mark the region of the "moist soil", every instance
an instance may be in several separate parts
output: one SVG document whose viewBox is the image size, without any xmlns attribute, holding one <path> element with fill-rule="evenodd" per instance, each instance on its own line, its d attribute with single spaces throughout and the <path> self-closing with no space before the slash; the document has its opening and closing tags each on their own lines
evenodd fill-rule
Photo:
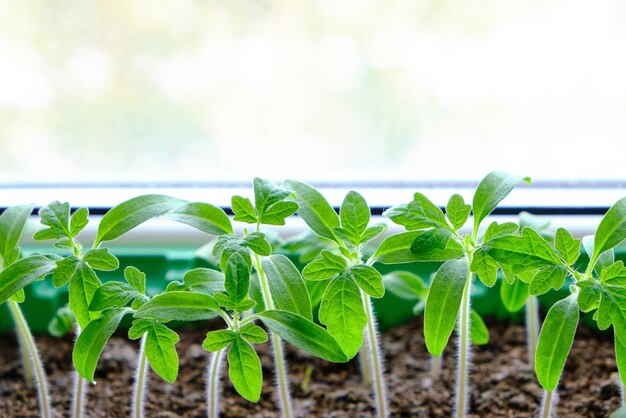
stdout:
<svg viewBox="0 0 626 418">
<path fill-rule="evenodd" d="M 486 346 L 474 346 L 471 377 L 470 417 L 535 417 L 543 393 L 527 363 L 524 328 L 509 322 L 488 322 L 492 341 Z M 420 318 L 382 334 L 388 396 L 392 417 L 449 417 L 453 413 L 455 370 L 454 343 L 450 343 L 444 355 L 443 374 L 437 382 L 430 375 L 430 363 L 422 335 L 422 323 Z M 287 352 L 294 408 L 298 417 L 372 417 L 374 412 L 370 388 L 362 382 L 357 359 L 345 364 L 326 363 L 289 346 Z M 558 390 L 557 417 L 607 417 L 620 405 L 620 388 L 610 333 L 599 334 L 580 326 Z M 147 417 L 206 417 L 205 383 L 206 367 L 209 355 L 201 346 L 204 334 L 218 324 L 209 324 L 203 329 L 184 329 L 177 347 L 180 357 L 180 374 L 175 384 L 168 384 L 150 371 L 145 408 Z M 119 332 L 111 339 L 102 356 L 96 374 L 97 385 L 89 386 L 86 411 L 88 417 L 130 417 L 130 402 L 137 345 Z M 14 334 L 6 333 L 0 337 L 0 417 L 38 417 L 39 413 L 35 388 L 24 382 L 20 360 Z M 68 418 L 72 388 L 71 357 L 73 338 L 69 336 L 61 339 L 40 335 L 36 338 L 47 371 L 55 416 Z M 255 405 L 237 395 L 222 369 L 221 417 L 278 417 L 270 344 L 257 345 L 263 366 L 264 382 L 261 400 Z"/>
</svg>

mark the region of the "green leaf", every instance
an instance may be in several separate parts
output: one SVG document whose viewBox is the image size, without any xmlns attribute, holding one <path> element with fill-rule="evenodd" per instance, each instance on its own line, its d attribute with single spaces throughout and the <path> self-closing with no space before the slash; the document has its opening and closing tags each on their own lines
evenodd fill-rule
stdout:
<svg viewBox="0 0 626 418">
<path fill-rule="evenodd" d="M 90 321 L 99 315 L 90 312 L 89 307 L 96 290 L 101 286 L 101 282 L 91 267 L 84 263 L 80 263 L 70 280 L 69 287 L 69 304 L 70 308 L 74 313 L 81 328 L 85 328 Z"/>
<path fill-rule="evenodd" d="M 439 228 L 441 229 L 431 229 L 425 230 L 423 234 L 418 235 L 415 240 L 411 244 L 411 252 L 415 254 L 420 254 L 429 253 L 433 251 L 445 249 L 448 242 L 452 235 L 452 232 L 448 229 Z"/>
<path fill-rule="evenodd" d="M 55 315 L 52 319 L 48 325 L 48 332 L 53 336 L 58 338 L 62 337 L 75 327 L 76 321 L 75 316 L 67 306 L 58 309 Z"/>
<path fill-rule="evenodd" d="M 609 249 L 599 255 L 596 262 L 594 266 L 594 271 L 600 276 L 603 269 L 611 265 L 615 262 L 615 255 L 613 249 Z"/>
<path fill-rule="evenodd" d="M 101 242 L 114 240 L 129 231 L 148 220 L 154 217 L 165 214 L 167 212 L 180 207 L 188 203 L 183 200 L 163 195 L 143 195 L 126 201 L 114 207 L 105 214 L 100 222 L 94 246 L 97 247 Z"/>
<path fill-rule="evenodd" d="M 19 291 L 13 294 L 10 298 L 10 300 L 12 300 L 18 303 L 23 303 L 25 300 L 25 294 L 24 289 L 20 289 Z"/>
<path fill-rule="evenodd" d="M 260 217 L 260 223 L 268 225 L 285 225 L 285 219 L 291 216 L 297 212 L 298 208 L 298 204 L 293 201 L 280 201 L 272 205 L 263 212 Z"/>
<path fill-rule="evenodd" d="M 303 276 L 309 280 L 323 280 L 331 278 L 345 271 L 347 267 L 347 261 L 342 257 L 325 250 L 321 252 L 321 257 L 305 266 L 303 270 Z"/>
<path fill-rule="evenodd" d="M 83 262 L 85 262 L 92 268 L 98 270 L 105 271 L 109 271 L 116 270 L 119 266 L 119 260 L 112 254 L 111 254 L 107 248 L 97 248 L 89 251 L 85 254 L 83 258 Z"/>
<path fill-rule="evenodd" d="M 497 276 L 498 263 L 482 249 L 480 248 L 474 252 L 470 270 L 478 274 L 479 278 L 484 285 L 491 288 L 496 282 Z"/>
<path fill-rule="evenodd" d="M 291 193 L 287 190 L 281 187 L 275 185 L 270 181 L 256 177 L 253 181 L 253 185 L 255 198 L 255 204 L 259 214 L 263 214 L 266 210 L 266 209 L 279 202 L 289 197 Z"/>
<path fill-rule="evenodd" d="M 167 321 L 171 320 L 190 321 L 204 320 L 211 319 L 217 316 L 220 309 L 217 303 L 213 297 L 207 294 L 190 292 L 175 291 L 160 294 L 156 296 L 139 308 L 134 314 L 135 318 L 147 318 Z"/>
<path fill-rule="evenodd" d="M 458 194 L 453 194 L 450 198 L 446 207 L 446 215 L 455 230 L 460 229 L 466 222 L 468 218 L 471 211 L 471 206 L 465 203 L 463 197 Z"/>
<path fill-rule="evenodd" d="M 224 286 L 226 291 L 230 297 L 231 301 L 236 304 L 245 300 L 248 298 L 250 285 L 250 271 L 245 261 L 239 254 L 235 253 L 229 258 L 225 272 L 225 279 Z M 238 310 L 236 305 L 233 309 Z"/>
<path fill-rule="evenodd" d="M 537 272 L 530 284 L 529 290 L 530 294 L 536 296 L 544 294 L 552 288 L 558 290 L 563 287 L 567 273 L 567 271 L 564 267 L 556 266 L 549 266 Z"/>
<path fill-rule="evenodd" d="M 105 309 L 115 307 L 122 308 L 133 299 L 138 297 L 142 297 L 143 295 L 137 291 L 134 287 L 126 283 L 114 281 L 105 283 L 97 289 L 89 305 L 89 311 L 101 311 Z"/>
<path fill-rule="evenodd" d="M 451 229 L 450 225 L 448 224 L 444 215 L 440 208 L 433 203 L 421 193 L 415 193 L 413 201 L 407 204 L 398 205 L 387 210 L 383 214 L 395 223 L 403 226 L 408 230 L 419 230 L 429 228 L 442 228 Z"/>
<path fill-rule="evenodd" d="M 237 253 L 242 256 L 248 265 L 251 266 L 250 249 L 246 246 L 244 246 L 243 240 L 234 235 L 223 235 L 218 237 L 213 248 L 213 255 L 220 257 L 220 269 L 225 270 L 229 258 L 235 253 Z"/>
<path fill-rule="evenodd" d="M 10 297 L 33 282 L 45 276 L 54 270 L 56 266 L 54 261 L 46 257 L 39 255 L 34 255 L 19 260 L 10 265 L 0 272 L 0 305 L 4 303 Z"/>
<path fill-rule="evenodd" d="M 340 219 L 342 228 L 348 231 L 348 233 L 356 237 L 360 237 L 367 227 L 370 220 L 370 209 L 365 199 L 358 193 L 354 191 L 350 191 L 345 197 L 340 209 Z"/>
<path fill-rule="evenodd" d="M 239 335 L 247 341 L 252 344 L 259 344 L 264 343 L 268 340 L 268 336 L 266 332 L 260 326 L 250 323 L 242 327 L 239 331 Z"/>
<path fill-rule="evenodd" d="M 24 228 L 29 217 L 33 209 L 33 205 L 20 205 L 7 208 L 0 216 L 0 260 L 4 260 L 4 266 L 6 267 L 10 255 L 18 245 L 20 239 Z"/>
<path fill-rule="evenodd" d="M 333 228 L 340 227 L 340 222 L 339 217 L 335 211 L 321 194 L 312 187 L 304 183 L 291 180 L 286 180 L 285 185 L 296 194 L 296 201 L 299 207 L 297 212 L 312 230 L 321 236 L 333 240 L 337 240 L 333 232 Z"/>
<path fill-rule="evenodd" d="M 168 285 L 167 291 L 178 290 L 183 290 L 210 294 L 211 295 L 226 291 L 224 286 L 225 278 L 224 274 L 216 270 L 205 268 L 196 268 L 185 273 L 182 283 L 178 282 L 173 282 Z"/>
<path fill-rule="evenodd" d="M 573 295 L 565 299 L 559 301 L 551 307 L 547 315 L 541 330 L 537 347 L 535 365 L 537 377 L 541 385 L 545 390 L 550 392 L 555 390 L 557 386 L 567 358 L 573 342 L 580 315 L 575 295 Z"/>
<path fill-rule="evenodd" d="M 47 226 L 54 231 L 57 236 L 53 237 L 56 238 L 62 236 L 71 237 L 69 224 L 70 214 L 70 206 L 68 202 L 62 203 L 58 201 L 53 201 L 47 206 L 43 207 L 39 210 L 39 214 L 42 224 Z"/>
<path fill-rule="evenodd" d="M 244 237 L 243 240 L 242 245 L 250 249 L 257 254 L 263 256 L 269 256 L 272 251 L 271 245 L 267 241 L 264 234 L 261 232 L 252 232 Z"/>
<path fill-rule="evenodd" d="M 411 246 L 417 237 L 426 231 L 413 231 L 396 234 L 385 238 L 376 251 L 373 257 L 376 261 L 386 264 L 390 264 L 433 261 L 444 261 L 450 259 L 457 258 L 463 255 L 464 251 L 461 245 L 454 240 L 449 240 L 446 248 L 431 251 L 426 253 L 416 254 L 411 251 Z"/>
<path fill-rule="evenodd" d="M 231 200 L 231 205 L 233 212 L 235 215 L 233 219 L 236 221 L 239 221 L 247 223 L 254 224 L 258 222 L 256 212 L 250 200 L 250 199 L 239 196 L 233 196 Z"/>
<path fill-rule="evenodd" d="M 607 212 L 601 221 L 596 231 L 594 242 L 594 251 L 592 259 L 593 264 L 599 255 L 609 249 L 613 248 L 626 238 L 626 196 L 614 204 Z"/>
<path fill-rule="evenodd" d="M 312 321 L 312 309 L 309 294 L 304 279 L 294 264 L 285 255 L 273 255 L 262 260 L 262 267 L 267 277 L 271 293 L 277 308 L 283 310 L 299 314 Z"/>
<path fill-rule="evenodd" d="M 216 331 L 212 331 L 207 333 L 205 340 L 203 342 L 203 348 L 210 352 L 215 352 L 223 349 L 229 345 L 237 338 L 237 334 L 230 330 L 218 330 Z"/>
<path fill-rule="evenodd" d="M 509 235 L 498 237 L 484 243 L 482 247 L 487 253 L 499 263 L 510 266 L 515 274 L 526 271 L 554 265 L 562 265 L 561 261 L 549 243 L 535 231 L 529 228 L 523 228 L 521 236 Z"/>
<path fill-rule="evenodd" d="M 516 280 L 511 284 L 505 281 L 502 281 L 500 291 L 501 299 L 505 308 L 512 313 L 517 312 L 523 308 L 529 295 L 529 285 L 520 280 Z"/>
<path fill-rule="evenodd" d="M 489 225 L 484 234 L 483 241 L 485 242 L 490 240 L 496 238 L 507 235 L 511 235 L 518 231 L 518 225 L 512 222 L 499 223 L 494 221 Z"/>
<path fill-rule="evenodd" d="M 566 264 L 571 266 L 576 262 L 580 255 L 581 239 L 574 239 L 570 232 L 563 228 L 559 228 L 556 232 L 555 239 L 555 247 L 560 257 L 564 260 Z"/>
<path fill-rule="evenodd" d="M 127 266 L 124 270 L 124 276 L 127 282 L 136 290 L 140 293 L 145 295 L 146 291 L 146 274 L 142 272 L 134 266 Z"/>
<path fill-rule="evenodd" d="M 580 288 L 580 291 L 578 297 L 578 304 L 581 311 L 586 313 L 598 308 L 602 294 L 602 290 L 600 285 L 598 284 L 596 280 L 585 280 L 577 282 L 577 284 Z"/>
<path fill-rule="evenodd" d="M 489 340 L 489 332 L 484 322 L 478 313 L 471 308 L 470 315 L 470 337 L 473 344 L 478 345 L 483 345 L 488 344 Z"/>
<path fill-rule="evenodd" d="M 275 310 L 266 310 L 266 311 L 256 314 L 269 330 L 270 330 L 292 345 L 301 349 L 317 357 L 332 362 L 347 362 L 349 358 L 335 339 L 327 330 L 302 316 L 291 312 Z"/>
<path fill-rule="evenodd" d="M 135 319 L 132 324 L 128 332 L 129 339 L 135 340 L 140 338 L 147 332 L 151 329 L 154 320 L 150 319 Z"/>
<path fill-rule="evenodd" d="M 55 287 L 60 287 L 66 284 L 71 278 L 75 273 L 80 263 L 80 261 L 77 257 L 73 256 L 69 256 L 65 258 L 56 262 L 56 268 L 52 276 L 52 282 Z"/>
<path fill-rule="evenodd" d="M 386 225 L 384 224 L 378 224 L 367 228 L 363 233 L 360 238 L 360 242 L 363 243 L 369 242 L 381 234 L 386 230 Z"/>
<path fill-rule="evenodd" d="M 597 314 L 597 319 L 598 327 L 603 330 L 608 328 L 612 323 L 616 335 L 622 342 L 626 342 L 626 269 L 622 261 L 618 261 L 611 266 L 604 269 L 600 278 L 602 294 Z"/>
<path fill-rule="evenodd" d="M 479 184 L 474 196 L 472 205 L 474 216 L 474 234 L 476 234 L 480 224 L 515 187 L 522 181 L 530 184 L 530 179 L 520 177 L 497 171 L 493 171 L 486 176 Z"/>
<path fill-rule="evenodd" d="M 404 271 L 394 271 L 383 276 L 383 282 L 386 289 L 391 293 L 403 299 L 412 300 L 425 300 L 428 293 L 428 288 L 422 279 L 418 276 L 410 272 Z"/>
<path fill-rule="evenodd" d="M 40 241 L 57 239 L 65 237 L 64 232 L 60 230 L 49 228 L 39 230 L 34 234 L 33 239 L 36 241 Z"/>
<path fill-rule="evenodd" d="M 73 350 L 73 360 L 74 366 L 79 375 L 88 381 L 94 384 L 94 373 L 101 354 L 107 342 L 128 310 L 113 308 L 103 311 L 101 315 L 86 325 L 78 337 Z"/>
<path fill-rule="evenodd" d="M 467 259 L 462 258 L 447 261 L 438 270 L 431 284 L 426 303 L 424 318 L 424 332 L 426 344 L 429 352 L 434 356 L 440 356 L 444 349 L 454 328 L 461 303 L 464 288 L 468 282 L 469 270 Z"/>
<path fill-rule="evenodd" d="M 176 379 L 178 373 L 179 363 L 178 355 L 175 348 L 175 344 L 179 341 L 178 335 L 166 326 L 158 322 L 154 321 L 151 328 L 148 331 L 145 347 L 146 356 L 151 367 L 159 376 L 169 383 L 173 383 Z"/>
<path fill-rule="evenodd" d="M 615 336 L 615 343 L 616 361 L 620 378 L 622 385 L 626 386 L 626 345 L 620 339 Z"/>
<path fill-rule="evenodd" d="M 380 298 L 384 296 L 385 290 L 382 275 L 375 269 L 368 265 L 360 264 L 349 267 L 348 275 L 353 278 L 356 283 L 365 293 L 375 298 Z"/>
<path fill-rule="evenodd" d="M 224 211 L 220 208 L 208 203 L 198 202 L 190 202 L 166 212 L 163 217 L 167 219 L 188 225 L 208 234 L 215 235 L 232 234 L 233 230 L 230 220 Z"/>
<path fill-rule="evenodd" d="M 69 237 L 73 238 L 79 234 L 85 227 L 89 221 L 89 211 L 87 207 L 78 208 L 70 218 L 70 232 Z"/>
<path fill-rule="evenodd" d="M 345 354 L 350 358 L 354 357 L 358 351 L 361 345 L 363 336 L 363 330 L 367 322 L 367 317 L 365 313 L 363 303 L 359 289 L 355 282 L 351 279 L 340 276 L 331 281 L 327 287 L 320 306 L 319 319 L 322 324 L 326 325 L 329 332 L 337 341 L 342 348 Z"/>
<path fill-rule="evenodd" d="M 252 347 L 244 340 L 238 336 L 233 341 L 228 353 L 229 372 L 229 376 L 232 383 L 237 392 L 246 399 L 252 402 L 256 402 L 259 400 L 262 386 L 262 368 L 258 356 Z"/>
</svg>

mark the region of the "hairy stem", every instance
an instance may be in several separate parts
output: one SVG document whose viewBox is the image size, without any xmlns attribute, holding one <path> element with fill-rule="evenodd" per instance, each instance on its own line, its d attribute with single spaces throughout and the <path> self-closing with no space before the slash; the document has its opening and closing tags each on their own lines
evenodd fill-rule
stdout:
<svg viewBox="0 0 626 418">
<path fill-rule="evenodd" d="M 41 417 L 46 418 L 51 418 L 51 409 L 45 372 L 34 340 L 27 323 L 17 302 L 9 298 L 8 305 L 15 322 L 17 332 L 22 335 L 20 338 L 24 341 L 29 358 L 28 361 L 31 361 L 34 369 L 35 380 L 38 390 L 38 394 L 40 413 Z"/>
<path fill-rule="evenodd" d="M 227 349 L 223 349 L 213 353 L 208 366 L 207 399 L 207 414 L 208 418 L 218 418 L 220 410 L 219 406 L 220 390 L 221 368 L 223 357 Z"/>
<path fill-rule="evenodd" d="M 17 338 L 20 351 L 20 355 L 22 360 L 23 370 L 24 376 L 26 383 L 30 385 L 33 381 L 33 365 L 29 353 L 26 340 L 21 332 L 17 332 Z M 17 318 L 15 318 L 13 314 L 13 310 L 10 310 L 12 319 L 14 323 L 17 323 Z"/>
<path fill-rule="evenodd" d="M 626 407 L 626 387 L 623 383 L 621 386 L 621 399 L 622 407 Z"/>
<path fill-rule="evenodd" d="M 461 418 L 466 416 L 470 390 L 469 389 L 469 371 L 468 373 L 471 352 L 470 347 L 470 301 L 472 282 L 472 273 L 470 272 L 464 288 L 459 316 L 459 320 L 458 324 L 459 328 L 458 361 L 455 415 L 457 418 Z"/>
<path fill-rule="evenodd" d="M 541 406 L 541 409 L 539 417 L 542 418 L 549 418 L 552 416 L 552 412 L 553 396 L 554 392 L 550 391 L 544 391 L 544 394 Z"/>
<path fill-rule="evenodd" d="M 272 346 L 274 357 L 276 382 L 278 387 L 279 398 L 282 415 L 285 418 L 290 418 L 293 416 L 286 365 L 282 342 L 277 334 L 271 333 Z M 272 297 L 267 278 L 263 270 L 259 256 L 254 253 L 254 267 L 258 273 L 261 290 L 262 295 L 266 309 L 275 309 L 275 305 Z"/>
<path fill-rule="evenodd" d="M 433 382 L 437 382 L 441 378 L 443 359 L 443 354 L 439 355 L 441 356 L 431 356 L 430 362 L 431 364 L 431 372 L 430 372 Z"/>
<path fill-rule="evenodd" d="M 371 355 L 369 345 L 369 340 L 367 337 L 367 328 L 364 332 L 364 337 L 362 345 L 359 351 L 359 363 L 361 372 L 361 376 L 363 381 L 367 386 L 373 383 L 372 379 L 371 366 L 370 361 Z"/>
<path fill-rule="evenodd" d="M 79 374 L 77 371 L 74 371 L 73 376 L 73 391 L 72 404 L 71 409 L 73 418 L 80 418 L 84 417 L 84 407 L 86 399 L 87 386 L 88 382 L 83 378 Z M 76 337 L 77 339 L 81 332 L 81 327 L 76 323 L 75 330 Z"/>
<path fill-rule="evenodd" d="M 145 334 L 141 339 L 136 373 L 135 378 L 135 382 L 133 390 L 133 399 L 132 408 L 133 418 L 144 418 L 144 409 L 145 389 L 147 385 L 147 367 L 148 363 L 145 349 L 147 334 Z"/>
<path fill-rule="evenodd" d="M 389 410 L 386 397 L 386 390 L 384 378 L 384 374 L 380 349 L 378 342 L 378 335 L 376 327 L 376 319 L 373 310 L 370 297 L 361 290 L 361 294 L 367 318 L 366 332 L 370 358 L 370 369 L 372 377 L 373 390 L 375 395 L 375 399 L 377 412 L 377 416 L 381 418 L 385 418 L 389 416 Z"/>
<path fill-rule="evenodd" d="M 535 371 L 535 354 L 538 341 L 539 333 L 538 301 L 536 296 L 529 296 L 526 301 L 526 324 L 527 338 L 528 362 L 531 370 Z"/>
</svg>

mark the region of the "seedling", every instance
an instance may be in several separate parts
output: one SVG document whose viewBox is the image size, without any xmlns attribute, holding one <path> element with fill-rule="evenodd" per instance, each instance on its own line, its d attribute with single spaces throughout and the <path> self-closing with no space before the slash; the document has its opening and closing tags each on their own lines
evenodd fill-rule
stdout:
<svg viewBox="0 0 626 418">
<path fill-rule="evenodd" d="M 458 319 L 458 361 L 455 417 L 465 417 L 469 395 L 468 369 L 470 358 L 470 334 L 471 312 L 470 299 L 474 272 L 487 287 L 495 285 L 499 264 L 482 249 L 482 243 L 498 236 L 507 236 L 517 231 L 517 225 L 513 223 L 500 224 L 493 222 L 486 230 L 481 241 L 478 233 L 482 222 L 511 191 L 524 179 L 499 172 L 492 172 L 481 181 L 475 193 L 472 205 L 466 204 L 460 195 L 452 195 L 446 207 L 446 215 L 422 193 L 415 193 L 413 202 L 393 207 L 384 213 L 394 222 L 405 227 L 408 232 L 391 236 L 385 239 L 374 256 L 380 261 L 390 263 L 425 261 L 443 261 L 430 286 L 425 307 L 424 331 L 427 349 L 435 357 L 441 356 Z M 471 235 L 461 235 L 459 231 L 467 221 L 471 211 L 475 220 Z"/>
<path fill-rule="evenodd" d="M 389 415 L 389 407 L 387 402 L 381 355 L 376 327 L 376 322 L 370 297 L 379 298 L 383 296 L 385 291 L 382 277 L 378 271 L 372 267 L 376 259 L 363 260 L 362 245 L 374 239 L 385 230 L 384 225 L 368 226 L 370 222 L 370 210 L 364 198 L 354 191 L 348 193 L 341 206 L 339 216 L 319 192 L 309 185 L 294 181 L 286 181 L 287 186 L 296 194 L 296 200 L 299 206 L 298 213 L 315 233 L 336 243 L 332 251 L 325 250 L 321 252 L 321 257 L 309 263 L 303 270 L 303 276 L 307 279 L 326 283 L 319 311 L 319 320 L 337 340 L 348 357 L 354 357 L 362 346 L 364 335 L 366 341 L 363 345 L 368 353 L 369 361 L 365 362 L 365 375 L 371 375 L 378 417 L 385 417 Z"/>
<path fill-rule="evenodd" d="M 21 259 L 21 251 L 18 246 L 25 224 L 33 209 L 33 205 L 21 205 L 6 209 L 0 216 L 0 305 L 7 303 L 11 315 L 15 324 L 23 363 L 25 377 L 28 382 L 34 378 L 37 387 L 40 412 L 41 416 L 45 418 L 51 417 L 51 409 L 47 385 L 46 374 L 33 337 L 19 304 L 25 300 L 24 288 L 34 281 L 41 279 L 51 272 L 55 266 L 54 261 L 44 256 L 35 255 Z"/>
<path fill-rule="evenodd" d="M 566 277 L 570 277 L 573 283 L 569 287 L 570 296 L 554 304 L 548 312 L 541 330 L 535 360 L 537 378 L 545 391 L 540 413 L 541 418 L 551 416 L 554 392 L 557 388 L 563 368 L 572 346 L 581 311 L 593 312 L 599 328 L 604 330 L 614 326 L 616 356 L 623 384 L 624 378 L 624 355 L 623 346 L 626 341 L 626 268 L 622 262 L 614 260 L 614 248 L 626 238 L 626 197 L 611 207 L 599 224 L 594 237 L 583 237 L 582 244 L 590 259 L 586 269 L 580 271 L 575 265 L 580 255 L 581 240 L 575 238 L 566 230 L 561 228 L 556 231 L 553 247 L 535 231 L 529 228 L 523 228 L 520 235 L 497 237 L 484 244 L 485 251 L 492 257 L 507 266 L 519 280 L 530 276 L 530 294 L 538 295 L 563 287 Z"/>
</svg>

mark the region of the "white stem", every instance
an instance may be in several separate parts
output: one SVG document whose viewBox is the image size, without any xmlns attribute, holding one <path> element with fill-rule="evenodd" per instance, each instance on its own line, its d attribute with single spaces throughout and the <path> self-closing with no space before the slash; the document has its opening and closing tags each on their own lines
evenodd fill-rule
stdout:
<svg viewBox="0 0 626 418">
<path fill-rule="evenodd" d="M 367 385 L 372 385 L 372 377 L 370 360 L 371 356 L 369 345 L 369 340 L 367 337 L 367 328 L 364 331 L 364 337 L 362 345 L 359 351 L 359 360 L 361 375 L 363 382 Z"/>
<path fill-rule="evenodd" d="M 45 372 L 34 340 L 26 321 L 17 302 L 13 300 L 9 299 L 8 304 L 9 308 L 14 319 L 17 331 L 21 336 L 25 344 L 29 359 L 32 363 L 34 370 L 35 381 L 38 388 L 38 394 L 40 413 L 43 418 L 51 418 L 51 409 Z"/>
<path fill-rule="evenodd" d="M 147 385 L 148 376 L 147 373 L 147 367 L 148 363 L 145 349 L 147 334 L 145 334 L 141 339 L 138 356 L 138 360 L 133 391 L 132 413 L 133 418 L 144 418 L 144 409 L 145 389 Z"/>
<path fill-rule="evenodd" d="M 20 355 L 22 360 L 23 370 L 24 376 L 26 383 L 30 385 L 33 381 L 33 368 L 32 361 L 29 354 L 28 350 L 27 343 L 24 338 L 23 333 L 17 331 L 17 338 L 20 351 Z M 14 317 L 13 310 L 9 310 L 14 323 L 17 323 L 17 318 Z"/>
<path fill-rule="evenodd" d="M 74 371 L 73 375 L 73 390 L 72 407 L 72 418 L 80 418 L 84 417 L 84 407 L 86 400 L 87 386 L 88 382 L 80 376 L 78 372 Z M 76 337 L 77 339 L 81 332 L 81 327 L 76 323 L 75 330 Z"/>
<path fill-rule="evenodd" d="M 549 418 L 552 416 L 552 412 L 553 396 L 554 392 L 544 391 L 544 394 L 541 406 L 541 409 L 539 417 L 542 418 Z"/>
<path fill-rule="evenodd" d="M 621 399 L 622 407 L 625 408 L 626 408 L 626 387 L 623 383 L 621 386 Z"/>
<path fill-rule="evenodd" d="M 226 351 L 227 350 L 223 349 L 213 353 L 210 361 L 208 367 L 207 398 L 207 414 L 208 418 L 218 418 L 220 410 L 219 406 L 220 390 L 221 368 L 222 359 Z"/>
<path fill-rule="evenodd" d="M 470 272 L 464 288 L 458 322 L 459 329 L 458 360 L 456 400 L 455 405 L 455 417 L 460 418 L 465 417 L 469 401 L 469 379 L 468 372 L 471 354 L 470 345 L 470 301 L 472 282 L 472 275 Z"/>
<path fill-rule="evenodd" d="M 443 361 L 443 354 L 439 355 L 441 356 L 431 356 L 431 377 L 433 381 L 433 382 L 437 382 L 441 378 Z"/>
<path fill-rule="evenodd" d="M 286 365 L 282 342 L 279 336 L 270 332 L 274 357 L 276 382 L 278 389 L 281 412 L 283 418 L 291 418 L 293 415 L 287 374 L 286 369 Z M 259 256 L 254 253 L 254 266 L 258 274 L 262 295 L 266 309 L 275 309 L 274 303 L 266 276 L 263 270 Z"/>
<path fill-rule="evenodd" d="M 527 339 L 528 361 L 530 367 L 534 372 L 535 366 L 535 354 L 538 341 L 539 333 L 538 301 L 536 296 L 529 296 L 526 301 L 526 323 Z"/>
<path fill-rule="evenodd" d="M 373 310 L 370 297 L 361 290 L 361 294 L 367 318 L 367 322 L 366 329 L 370 359 L 370 368 L 372 376 L 372 381 L 375 398 L 377 412 L 377 416 L 381 418 L 385 418 L 389 416 L 389 409 L 386 397 L 386 390 L 384 378 L 384 373 L 381 355 L 378 340 L 378 336 L 376 324 L 376 319 Z"/>
</svg>

